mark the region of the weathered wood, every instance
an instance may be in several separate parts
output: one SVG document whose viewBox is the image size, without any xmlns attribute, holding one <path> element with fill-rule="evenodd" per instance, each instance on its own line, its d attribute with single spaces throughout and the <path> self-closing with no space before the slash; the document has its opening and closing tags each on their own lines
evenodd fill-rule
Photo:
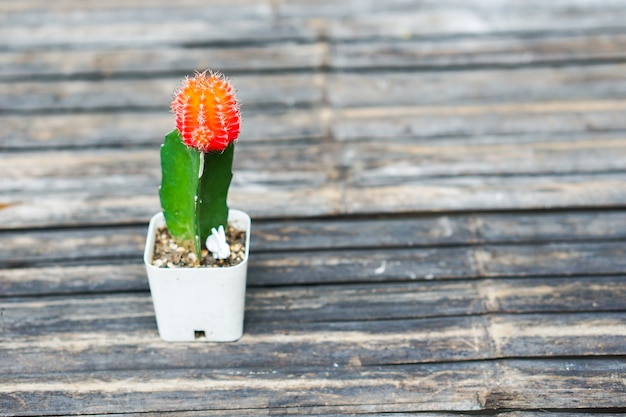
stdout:
<svg viewBox="0 0 626 417">
<path fill-rule="evenodd" d="M 295 184 L 304 173 L 315 174 L 337 181 L 340 169 L 351 183 L 376 185 L 400 184 L 406 181 L 419 181 L 423 178 L 483 175 L 576 174 L 626 170 L 626 137 L 598 134 L 593 137 L 539 138 L 520 142 L 504 138 L 498 143 L 460 143 L 455 140 L 414 143 L 407 142 L 327 144 L 319 145 L 271 145 L 272 153 L 267 152 L 268 145 L 242 142 L 237 148 L 235 183 L 242 185 L 249 182 L 283 182 L 286 174 Z M 0 156 L 2 163 L 0 174 L 5 180 L 0 186 L 0 193 L 8 191 L 51 193 L 92 188 L 92 181 L 105 188 L 108 183 L 126 182 L 131 189 L 146 185 L 153 186 L 161 177 L 156 146 L 154 150 L 137 149 L 30 152 Z"/>
<path fill-rule="evenodd" d="M 227 21 L 222 20 L 210 22 L 196 19 L 189 21 L 182 20 L 174 21 L 162 20 L 158 23 L 141 21 L 113 23 L 80 23 L 69 25 L 63 23 L 35 26 L 0 26 L 0 38 L 6 40 L 2 46 L 2 50 L 24 50 L 98 48 L 122 48 L 130 44 L 136 47 L 181 46 L 203 46 L 209 44 L 257 43 L 262 42 L 287 41 L 314 42 L 318 37 L 316 31 L 309 23 L 301 20 L 270 21 L 251 18 Z"/>
<path fill-rule="evenodd" d="M 515 214 L 454 215 L 382 220 L 321 221 L 311 220 L 284 222 L 255 222 L 251 245 L 254 260 L 258 252 L 275 251 L 365 248 L 384 248 L 433 247 L 444 245 L 463 245 L 481 243 L 496 243 L 525 242 L 548 243 L 558 241 L 571 241 L 588 242 L 596 240 L 624 239 L 626 216 L 623 212 L 587 213 L 572 212 L 547 214 L 539 213 L 520 216 Z M 0 265 L 22 269 L 0 271 L 0 294 L 9 295 L 105 291 L 125 291 L 146 290 L 145 273 L 141 265 L 136 263 L 142 256 L 146 225 L 111 229 L 94 228 L 79 230 L 23 231 L 0 234 Z M 307 277 L 307 282 L 314 282 L 316 275 L 316 262 L 323 262 L 323 255 L 317 261 L 315 256 L 310 266 L 301 265 L 299 271 Z M 363 264 L 363 271 L 357 276 L 365 276 L 368 270 L 383 273 L 388 266 L 381 257 L 379 264 L 372 267 Z M 447 249 L 440 249 L 443 259 L 450 256 Z M 279 282 L 288 282 L 289 274 L 282 275 Z M 525 299 L 521 299 L 517 308 L 522 308 Z M 95 262 L 110 264 L 87 266 Z M 568 309 L 565 301 L 559 308 Z M 538 252 L 542 252 L 545 246 L 538 246 Z M 336 272 L 346 271 L 338 266 Z M 266 274 L 278 274 L 275 270 Z M 51 262 L 55 267 L 47 268 Z"/>
<path fill-rule="evenodd" d="M 569 101 L 483 104 L 453 106 L 384 107 L 333 110 L 330 131 L 333 137 L 338 141 L 359 140 L 377 140 L 386 141 L 390 138 L 402 139 L 453 138 L 464 141 L 471 137 L 472 142 L 498 143 L 512 137 L 521 142 L 527 138 L 532 141 L 539 134 L 562 134 L 574 137 L 580 132 L 623 131 L 626 127 L 626 122 L 622 116 L 626 106 L 626 102 L 621 100 L 587 100 Z"/>
<path fill-rule="evenodd" d="M 511 360 L 454 364 L 413 365 L 366 369 L 349 367 L 296 369 L 290 368 L 259 372 L 245 369 L 207 370 L 178 370 L 154 372 L 97 372 L 78 375 L 66 374 L 51 375 L 43 382 L 39 376 L 22 375 L 3 380 L 0 387 L 3 410 L 24 415 L 47 415 L 51 409 L 62 413 L 78 413 L 86 409 L 99 413 L 154 411 L 164 408 L 171 410 L 202 410 L 276 408 L 298 413 L 311 412 L 317 407 L 331 413 L 378 412 L 429 410 L 453 410 L 462 411 L 505 408 L 593 408 L 600 401 L 607 407 L 620 407 L 626 399 L 622 384 L 618 382 L 623 376 L 623 361 L 612 359 L 578 360 L 557 360 L 539 361 Z"/>
<path fill-rule="evenodd" d="M 624 393 L 623 382 L 618 382 L 624 375 L 624 360 L 619 360 L 606 362 L 602 359 L 594 360 L 566 360 L 557 362 L 553 361 L 508 361 L 497 364 L 500 386 L 492 390 L 484 405 L 488 408 L 518 408 L 523 409 L 535 406 L 550 408 L 595 408 L 600 402 L 607 408 L 623 408 L 623 394 L 619 394 L 612 400 L 605 397 L 604 393 L 612 386 Z M 563 398 L 556 399 L 554 389 L 562 386 L 561 381 L 571 385 L 563 393 L 568 392 Z M 552 401 L 558 402 L 558 407 L 552 407 L 548 404 Z M 587 402 L 587 398 L 594 397 L 595 401 Z"/>
<path fill-rule="evenodd" d="M 58 115 L 53 114 L 39 115 L 0 115 L 0 123 L 7 129 L 0 131 L 0 149 L 17 149 L 21 150 L 57 148 L 68 148 L 136 146 L 149 145 L 156 149 L 163 141 L 163 136 L 174 128 L 173 116 L 164 110 L 157 112 L 110 112 L 77 113 Z M 325 133 L 321 120 L 319 111 L 291 109 L 285 112 L 277 111 L 260 112 L 247 110 L 244 106 L 240 142 L 254 141 L 269 141 L 314 140 L 323 137 Z"/>
<path fill-rule="evenodd" d="M 356 42 L 340 43 L 332 45 L 330 51 L 330 68 L 345 69 L 400 68 L 413 67 L 424 68 L 435 67 L 439 68 L 477 66 L 505 66 L 528 65 L 589 60 L 595 62 L 619 59 L 626 55 L 626 36 L 620 34 L 612 35 L 523 38 L 516 37 L 443 39 L 434 41 L 421 40 L 404 40 Z"/>
<path fill-rule="evenodd" d="M 252 232 L 251 253 L 274 251 L 364 248 L 401 247 L 419 247 L 469 243 L 476 242 L 470 219 L 463 217 L 445 217 L 434 218 L 340 221 L 323 221 L 255 222 Z M 121 259 L 136 258 L 141 255 L 145 241 L 146 225 L 124 227 L 3 232 L 0 236 L 1 247 L 0 264 L 27 265 L 33 263 L 40 264 L 54 261 L 58 264 L 66 261 L 86 259 Z M 626 233 L 626 227 L 619 229 L 619 223 L 614 223 L 616 233 Z M 619 222 L 622 217 L 612 216 L 613 221 Z M 583 230 L 577 238 L 584 239 Z"/>
<path fill-rule="evenodd" d="M 30 82 L 0 83 L 0 111 L 71 111 L 101 110 L 142 109 L 167 111 L 173 93 L 179 86 L 178 78 L 139 80 L 103 80 L 98 82 L 88 81 L 64 81 L 55 83 L 41 82 Z M 312 74 L 283 74 L 279 75 L 236 76 L 232 78 L 233 84 L 237 86 L 238 99 L 248 107 L 270 106 L 287 107 L 320 103 L 322 96 L 321 80 Z"/>
<path fill-rule="evenodd" d="M 334 110 L 330 112 L 317 109 L 291 109 L 284 111 L 263 111 L 243 109 L 244 113 L 241 142 L 315 140 L 325 137 L 329 131 L 333 138 L 340 141 L 367 140 L 408 140 L 432 138 L 445 143 L 447 137 L 463 143 L 469 135 L 472 142 L 489 144 L 536 142 L 548 135 L 553 140 L 558 140 L 555 134 L 567 134 L 571 140 L 590 138 L 579 132 L 591 132 L 591 137 L 612 138 L 605 131 L 618 131 L 626 128 L 626 121 L 621 117 L 626 107 L 626 102 L 618 101 L 591 102 L 527 103 L 499 105 L 444 107 L 378 108 Z M 27 115 L 0 115 L 0 122 L 7 128 L 0 132 L 0 149 L 22 149 L 75 148 L 93 146 L 114 146 L 145 145 L 158 146 L 166 132 L 172 129 L 172 117 L 167 111 L 132 113 L 103 113 Z"/>
<path fill-rule="evenodd" d="M 0 187 L 0 193 L 10 192 L 27 194 L 34 191 L 40 194 L 65 192 L 73 190 L 96 189 L 95 183 L 104 190 L 110 187 L 125 183 L 127 188 L 134 190 L 146 187 L 154 188 L 160 181 L 160 165 L 158 152 L 159 146 L 155 146 L 154 149 L 76 150 L 67 151 L 15 153 L 0 156 L 2 163 L 0 174 L 6 181 Z M 270 183 L 287 183 L 293 187 L 315 177 L 337 177 L 333 154 L 325 151 L 334 149 L 333 145 L 298 145 L 286 146 L 279 144 L 253 146 L 241 142 L 236 148 L 235 183 L 240 185 Z M 272 153 L 266 151 L 271 145 Z"/>
<path fill-rule="evenodd" d="M 266 20 L 272 17 L 271 3 L 264 1 L 234 0 L 229 2 L 214 0 L 207 2 L 186 0 L 175 5 L 161 0 L 152 0 L 148 3 L 135 1 L 110 1 L 105 4 L 95 1 L 74 2 L 70 4 L 33 1 L 17 2 L 10 0 L 0 5 L 0 21 L 1 25 L 28 26 L 47 24 L 61 24 L 68 25 L 86 23 L 113 23 L 138 21 L 139 16 L 143 22 L 163 23 L 163 16 L 168 16 L 168 21 L 193 20 L 203 20 L 211 22 L 252 18 Z"/>
<path fill-rule="evenodd" d="M 626 290 L 625 280 L 621 277 L 560 277 L 521 279 L 481 279 L 473 281 L 433 281 L 429 282 L 325 285 L 310 287 L 288 286 L 275 288 L 249 287 L 246 322 L 254 329 L 272 324 L 276 327 L 307 323 L 325 324 L 339 322 L 399 320 L 456 317 L 492 314 L 492 326 L 502 321 L 515 322 L 520 316 L 502 316 L 502 314 L 524 313 L 526 322 L 548 317 L 546 313 L 560 312 L 565 318 L 555 317 L 536 326 L 550 326 L 569 317 L 582 317 L 581 312 L 594 312 L 586 315 L 593 319 L 623 313 L 623 296 Z M 116 330 L 118 325 L 134 331 L 140 329 L 151 331 L 154 323 L 152 310 L 146 282 L 140 294 L 103 294 L 39 297 L 46 294 L 40 291 L 37 298 L 24 298 L 12 301 L 9 297 L 2 300 L 3 316 L 2 321 L 7 331 L 25 331 L 34 336 L 41 332 L 79 332 L 71 323 L 89 328 L 91 321 L 103 322 L 107 331 Z M 621 331 L 618 325 L 614 331 Z"/>
<path fill-rule="evenodd" d="M 626 176 L 619 174 L 523 176 L 485 177 L 467 177 L 408 180 L 399 184 L 392 179 L 386 184 L 382 184 L 374 178 L 349 184 L 345 192 L 345 212 L 351 214 L 400 212 L 433 211 L 520 209 L 543 209 L 605 207 L 620 207 L 626 204 Z"/>
<path fill-rule="evenodd" d="M 282 323 L 278 325 L 246 324 L 246 334 L 234 345 L 187 346 L 179 344 L 168 344 L 159 339 L 149 298 L 145 297 L 139 308 L 129 316 L 125 310 L 102 312 L 97 301 L 92 308 L 82 314 L 92 319 L 79 320 L 63 315 L 41 323 L 32 322 L 32 326 L 16 327 L 10 321 L 12 307 L 3 305 L 4 315 L 9 317 L 0 350 L 3 355 L 12 357 L 20 351 L 19 358 L 0 366 L 3 375 L 17 375 L 21 373 L 91 372 L 97 370 L 123 369 L 130 370 L 172 369 L 190 367 L 199 369 L 300 367 L 321 366 L 363 366 L 410 363 L 423 363 L 489 358 L 492 354 L 483 321 L 477 317 L 337 323 Z M 596 340 L 612 350 L 611 342 L 617 339 L 624 340 L 622 336 L 599 335 Z M 20 334 L 20 341 L 12 341 L 8 336 Z M 255 355 L 249 355 L 250 350 L 256 350 Z M 110 351 L 116 351 L 115 357 L 111 357 Z M 125 302 L 137 303 L 132 298 Z M 59 312 L 53 305 L 51 311 Z M 113 300 L 113 307 L 119 303 Z"/>
<path fill-rule="evenodd" d="M 273 43 L 269 45 L 240 47 L 235 50 L 220 48 L 180 48 L 174 47 L 133 49 L 26 51 L 10 51 L 3 53 L 3 59 L 0 63 L 0 79 L 13 80 L 52 77 L 102 77 L 138 75 L 148 71 L 152 74 L 189 73 L 196 69 L 211 68 L 227 72 L 278 70 L 320 70 L 324 67 L 332 69 L 431 68 L 500 65 L 527 65 L 566 62 L 573 60 L 598 62 L 622 59 L 626 56 L 626 36 L 621 34 L 603 34 L 605 35 L 527 38 L 511 37 L 420 41 L 406 40 L 340 43 L 328 45 L 324 43 Z"/>
<path fill-rule="evenodd" d="M 207 410 L 198 412 L 187 412 L 131 413 L 125 413 L 124 416 L 133 417 L 201 417 L 224 416 L 240 416 L 242 411 L 234 410 L 221 410 L 217 411 Z M 392 413 L 387 412 L 381 413 L 367 413 L 368 417 L 387 417 L 391 414 L 401 417 L 447 417 L 468 416 L 472 413 L 454 412 L 420 412 L 412 413 Z M 523 411 L 498 413 L 499 416 L 506 417 L 558 417 L 561 413 L 553 411 L 542 411 Z M 294 414 L 298 411 L 291 409 L 286 410 L 282 409 L 278 410 L 274 409 L 268 410 L 256 409 L 254 410 L 246 410 L 246 415 L 255 416 L 267 416 L 269 411 L 287 417 L 291 417 L 303 414 Z M 337 414 L 337 409 L 329 409 L 322 407 L 316 407 L 300 411 L 308 415 L 312 412 L 315 412 L 315 417 L 338 417 L 346 414 Z M 567 415 L 573 417 L 623 417 L 623 413 L 619 413 L 618 409 L 612 409 L 615 413 L 606 413 L 598 414 L 591 412 L 587 413 L 583 412 L 568 412 Z M 109 415 L 99 414 L 89 414 L 89 416 L 98 417 L 106 417 Z M 74 416 L 87 416 L 82 414 L 75 414 Z"/>
<path fill-rule="evenodd" d="M 200 69 L 209 68 L 227 73 L 238 71 L 292 70 L 321 68 L 327 52 L 327 46 L 321 43 L 307 44 L 285 43 L 237 48 L 236 50 L 220 48 L 160 48 L 105 50 L 98 51 L 90 50 L 30 51 L 15 51 L 3 53 L 3 59 L 0 63 L 0 79 L 31 79 L 35 77 L 77 77 L 143 76 L 148 70 L 152 75 L 176 73 L 184 75 Z"/>
<path fill-rule="evenodd" d="M 257 254 L 251 261 L 250 282 L 255 285 L 282 285 L 286 283 L 317 284 L 335 282 L 367 282 L 420 280 L 512 276 L 527 277 L 565 274 L 569 275 L 610 274 L 621 274 L 626 268 L 626 249 L 622 243 L 584 243 L 570 244 L 517 245 L 443 248 L 429 249 L 413 249 L 342 251 L 322 251 L 313 253 L 295 253 L 280 258 L 273 254 Z"/>
<path fill-rule="evenodd" d="M 390 0 L 383 2 L 335 2 L 331 0 L 282 0 L 278 5 L 278 9 L 281 15 L 288 17 L 306 17 L 311 16 L 327 18 L 361 16 L 377 17 L 381 14 L 389 14 L 408 13 L 418 11 L 450 10 L 455 11 L 473 11 L 478 14 L 499 17 L 521 16 L 528 17 L 530 13 L 553 17 L 559 15 L 574 18 L 585 12 L 589 16 L 623 12 L 620 1 L 602 0 L 571 0 L 565 3 L 553 2 L 546 4 L 540 0 L 499 2 L 480 0 L 468 0 L 464 1 L 450 0 Z M 542 30 L 556 29 L 549 24 L 544 24 Z M 537 22 L 525 22 L 529 25 Z"/>
<path fill-rule="evenodd" d="M 148 3 L 140 0 L 112 0 L 106 3 L 95 0 L 86 0 L 78 2 L 62 2 L 51 4 L 44 0 L 5 0 L 0 7 L 0 11 L 11 13 L 28 15 L 28 13 L 49 13 L 53 15 L 58 14 L 66 19 L 75 18 L 80 18 L 87 20 L 102 13 L 107 17 L 107 12 L 124 14 L 129 12 L 149 12 L 155 9 L 159 14 L 163 10 L 180 12 L 188 8 L 195 12 L 207 5 L 219 9 L 229 9 L 225 6 L 249 6 L 256 5 L 266 9 L 270 4 L 262 0 L 185 0 L 173 7 L 172 3 L 165 0 L 152 0 Z M 234 14 L 240 13 L 246 9 L 239 10 L 235 7 L 230 7 L 230 12 Z M 92 14 L 84 12 L 95 12 Z M 206 10 L 201 10 L 206 13 Z"/>
<path fill-rule="evenodd" d="M 258 253 L 251 257 L 248 278 L 249 286 L 275 286 L 311 284 L 398 282 L 513 276 L 523 278 L 570 275 L 578 276 L 611 275 L 622 275 L 626 269 L 624 247 L 618 243 L 585 243 L 571 244 L 518 245 L 420 249 L 408 249 L 323 251 L 283 254 L 279 256 L 275 253 Z M 105 291 L 146 290 L 145 272 L 138 253 L 134 262 L 125 257 L 115 262 L 108 260 L 106 265 L 102 265 L 102 260 L 81 259 L 77 265 L 45 267 L 45 261 L 41 266 L 26 268 L 0 270 L 0 287 L 3 294 L 34 294 Z"/>
<path fill-rule="evenodd" d="M 456 244 L 491 243 L 577 241 L 621 239 L 626 238 L 626 213 L 619 211 L 593 212 L 543 212 L 519 214 L 493 213 L 480 213 L 468 215 L 456 214 L 393 217 L 380 219 L 330 219 L 256 223 L 252 233 L 252 245 L 261 251 L 299 249 L 339 249 L 377 247 L 375 248 L 440 246 Z"/>
<path fill-rule="evenodd" d="M 626 161 L 625 5 L 622 0 L 515 1 L 487 0 L 389 0 L 383 1 L 287 0 L 81 1 L 7 0 L 0 2 L 0 179 L 0 415 L 116 415 L 190 417 L 226 415 L 408 415 L 428 417 L 487 414 L 536 417 L 544 411 L 581 416 L 626 412 L 626 260 Z M 159 340 L 141 256 L 148 217 L 158 210 L 158 147 L 173 123 L 166 106 L 181 76 L 205 66 L 231 73 L 243 102 L 244 120 L 230 204 L 251 213 L 254 221 L 246 305 L 246 330 L 243 339 L 233 344 L 170 344 Z"/>
<path fill-rule="evenodd" d="M 138 184 L 133 188 L 121 188 L 117 187 L 103 188 L 94 193 L 87 191 L 69 192 L 58 192 L 53 195 L 36 197 L 26 195 L 0 196 L 0 228 L 46 227 L 52 224 L 67 226 L 74 225 L 101 225 L 109 224 L 113 218 L 115 224 L 146 223 L 152 215 L 161 210 L 157 194 L 158 183 L 154 182 L 150 188 L 150 184 Z M 300 177 L 297 190 L 287 183 L 281 188 L 277 188 L 277 184 L 260 183 L 232 184 L 230 207 L 242 209 L 257 218 L 275 217 L 279 216 L 292 217 L 330 215 L 342 213 L 340 184 L 326 183 L 320 175 L 306 175 Z M 143 196 L 139 193 L 151 193 Z"/>
<path fill-rule="evenodd" d="M 237 152 L 235 176 L 231 193 L 232 204 L 261 217 L 282 215 L 299 216 L 379 212 L 562 207 L 619 206 L 626 204 L 623 174 L 626 149 L 623 138 L 608 135 L 597 137 L 518 142 L 514 140 L 495 145 L 482 143 L 462 145 L 453 140 L 431 145 L 407 143 L 275 146 L 270 154 L 265 145 L 243 147 Z M 5 228 L 85 223 L 102 224 L 124 213 L 127 221 L 143 222 L 159 208 L 156 193 L 159 181 L 158 157 L 148 150 L 120 150 L 16 154 L 5 154 L 0 172 L 6 180 L 0 187 L 0 203 L 6 205 L 0 212 L 0 225 Z M 506 182 L 500 181 L 503 175 L 508 177 Z M 38 199 L 31 198 L 36 191 Z"/>
<path fill-rule="evenodd" d="M 460 141 L 456 139 L 447 140 L 417 141 L 400 142 L 396 141 L 376 141 L 348 144 L 341 148 L 343 164 L 347 165 L 347 175 L 350 181 L 372 184 L 400 184 L 407 180 L 411 181 L 426 177 L 445 177 L 479 175 L 509 175 L 539 173 L 563 174 L 572 173 L 580 174 L 597 172 L 622 171 L 626 168 L 626 136 L 599 135 L 589 138 L 569 136 L 565 137 L 557 136 L 550 140 L 544 136 L 535 139 L 529 138 L 521 141 L 517 138 L 500 137 L 492 142 L 484 143 L 479 139 L 476 144 L 471 140 Z"/>
<path fill-rule="evenodd" d="M 292 410 L 298 414 L 312 411 L 311 407 L 321 407 L 338 412 L 408 410 L 419 407 L 430 409 L 479 409 L 494 375 L 494 366 L 489 364 L 381 368 L 368 370 L 323 368 L 305 369 L 281 369 L 262 371 L 241 369 L 145 372 L 115 372 L 82 374 L 79 379 L 76 375 L 51 375 L 45 383 L 25 376 L 3 381 L 0 390 L 4 410 L 25 415 L 46 414 L 47 410 L 56 410 L 61 413 L 75 413 L 87 409 L 97 413 L 128 412 L 154 412 L 164 408 L 171 410 L 205 410 L 238 409 L 242 411 L 256 408 Z M 451 373 L 457 382 L 441 389 L 441 381 L 450 378 Z M 68 391 L 70 380 L 74 387 L 71 395 Z"/>
<path fill-rule="evenodd" d="M 328 101 L 333 107 L 396 106 L 439 106 L 540 101 L 607 99 L 623 99 L 626 85 L 620 75 L 626 70 L 624 63 L 570 68 L 549 68 L 495 69 L 453 72 L 420 72 L 332 73 L 325 78 L 311 74 L 241 75 L 232 78 L 238 89 L 241 101 L 249 106 L 288 106 L 320 104 L 322 100 L 322 89 L 326 90 Z M 96 83 L 87 81 L 31 82 L 0 83 L 0 110 L 9 111 L 110 109 L 133 108 L 147 109 L 166 108 L 177 83 L 176 78 L 140 80 L 104 80 Z"/>
<path fill-rule="evenodd" d="M 574 240 L 579 241 L 589 241 L 597 239 L 623 239 L 622 213 L 618 211 L 594 211 L 588 212 L 522 213 L 505 215 L 495 214 L 473 215 L 471 219 L 473 229 L 477 234 L 477 240 L 481 242 L 545 242 L 568 241 Z"/>
<path fill-rule="evenodd" d="M 551 68 L 488 69 L 482 70 L 454 72 L 385 72 L 363 73 L 334 73 L 328 75 L 328 99 L 331 106 L 340 108 L 360 106 L 413 106 L 418 105 L 439 106 L 519 102 L 604 99 L 623 99 L 626 88 L 626 83 L 621 75 L 626 71 L 626 64 Z"/>
<path fill-rule="evenodd" d="M 124 292 L 147 291 L 148 286 L 145 268 L 138 258 L 135 262 L 131 263 L 112 265 L 110 261 L 103 265 L 84 265 L 62 266 L 49 265 L 44 267 L 26 268 L 0 269 L 0 294 L 7 296 L 15 296 L 51 293 L 70 294 L 114 291 Z"/>
<path fill-rule="evenodd" d="M 305 323 L 291 320 L 269 324 L 255 317 L 256 310 L 248 307 L 245 336 L 234 345 L 191 346 L 182 344 L 169 344 L 158 339 L 150 297 L 145 296 L 123 297 L 99 297 L 40 299 L 1 303 L 3 333 L 0 338 L 3 356 L 16 358 L 0 365 L 3 374 L 71 372 L 87 372 L 112 369 L 138 370 L 186 368 L 217 369 L 230 367 L 255 368 L 306 366 L 372 366 L 396 364 L 442 362 L 519 357 L 539 357 L 623 355 L 626 337 L 626 314 L 618 313 L 469 316 L 455 316 L 432 318 L 383 320 L 375 316 L 368 317 L 367 321 L 325 321 Z M 399 297 L 399 302 L 409 304 L 409 300 Z M 111 351 L 118 352 L 114 358 L 109 355 Z M 254 348 L 256 355 L 248 355 Z M 299 351 L 303 355 L 289 355 Z M 208 353 L 212 361 L 205 361 Z"/>
<path fill-rule="evenodd" d="M 327 30 L 331 40 L 336 42 L 345 41 L 376 39 L 418 39 L 422 37 L 436 37 L 460 35 L 474 35 L 478 36 L 495 33 L 516 34 L 554 33 L 586 30 L 590 32 L 597 30 L 604 31 L 608 28 L 619 31 L 623 29 L 623 10 L 610 13 L 604 10 L 595 16 L 587 10 L 561 10 L 554 13 L 544 13 L 543 9 L 539 13 L 529 10 L 521 12 L 512 8 L 514 14 L 503 13 L 502 9 L 498 10 L 496 15 L 475 10 L 449 10 L 417 11 L 398 13 L 384 13 L 374 16 L 370 15 L 341 20 L 329 20 Z"/>
<path fill-rule="evenodd" d="M 327 285 L 300 288 L 291 286 L 267 289 L 254 287 L 247 301 L 249 323 L 261 322 L 326 322 L 360 320 L 381 320 L 455 316 L 483 314 L 526 313 L 624 311 L 623 298 L 626 288 L 623 277 L 550 277 L 526 279 L 481 279 L 474 281 L 432 281 L 428 282 Z"/>
<path fill-rule="evenodd" d="M 378 38 L 401 38 L 463 34 L 482 35 L 488 33 L 538 33 L 567 31 L 620 29 L 623 22 L 623 9 L 609 3 L 594 6 L 587 2 L 568 7 L 559 4 L 554 7 L 486 7 L 478 2 L 461 6 L 458 2 L 426 7 L 422 4 L 396 3 L 392 5 L 357 7 L 353 5 L 278 3 L 275 11 L 267 4 L 254 4 L 240 1 L 237 8 L 228 8 L 222 3 L 211 9 L 193 3 L 187 7 L 174 9 L 169 5 L 155 5 L 151 8 L 125 5 L 116 10 L 113 6 L 89 8 L 85 5 L 73 13 L 63 10 L 51 10 L 46 13 L 28 6 L 24 7 L 8 6 L 7 21 L 12 22 L 12 16 L 18 16 L 14 25 L 2 25 L 0 37 L 10 39 L 5 48 L 30 48 L 122 45 L 126 43 L 153 45 L 217 42 L 247 42 L 289 39 L 312 40 L 321 37 L 323 32 L 333 41 Z M 315 15 L 327 17 L 326 21 L 308 20 Z M 166 14 L 170 19 L 166 23 L 159 17 Z M 282 19 L 274 21 L 274 13 Z M 40 25 L 28 27 L 34 21 Z"/>
</svg>

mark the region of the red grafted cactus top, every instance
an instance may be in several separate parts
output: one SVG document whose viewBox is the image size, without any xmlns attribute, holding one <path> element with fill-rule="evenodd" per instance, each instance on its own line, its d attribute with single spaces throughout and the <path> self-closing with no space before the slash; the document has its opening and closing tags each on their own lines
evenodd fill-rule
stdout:
<svg viewBox="0 0 626 417">
<path fill-rule="evenodd" d="M 183 81 L 171 104 L 171 109 L 175 115 L 176 127 L 186 145 L 205 153 L 213 151 L 221 152 L 232 142 L 236 140 L 240 132 L 241 119 L 239 107 L 234 90 L 229 82 L 222 74 L 205 71 Z"/>
</svg>

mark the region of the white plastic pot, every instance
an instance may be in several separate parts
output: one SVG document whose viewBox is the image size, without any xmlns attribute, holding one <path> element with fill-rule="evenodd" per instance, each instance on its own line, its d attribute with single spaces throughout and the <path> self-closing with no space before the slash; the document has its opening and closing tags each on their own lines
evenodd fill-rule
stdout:
<svg viewBox="0 0 626 417">
<path fill-rule="evenodd" d="M 247 214 L 238 210 L 230 209 L 229 214 L 229 222 L 235 227 L 246 232 L 246 241 L 244 259 L 241 263 L 231 267 L 201 268 L 158 268 L 151 264 L 157 230 L 166 224 L 162 213 L 155 214 L 150 221 L 144 254 L 144 258 L 160 337 L 166 341 L 179 342 L 199 341 L 212 342 L 226 342 L 239 340 L 243 333 L 246 280 L 249 249 L 251 220 Z"/>
</svg>

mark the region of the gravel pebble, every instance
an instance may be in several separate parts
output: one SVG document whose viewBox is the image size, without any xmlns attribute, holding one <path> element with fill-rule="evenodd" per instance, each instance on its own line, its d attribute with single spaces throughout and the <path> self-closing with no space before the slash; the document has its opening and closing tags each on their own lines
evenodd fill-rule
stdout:
<svg viewBox="0 0 626 417">
<path fill-rule="evenodd" d="M 198 260 L 196 253 L 188 247 L 180 246 L 174 241 L 166 227 L 159 229 L 156 236 L 154 253 L 152 263 L 153 266 L 163 268 L 200 267 L 224 267 L 233 266 L 243 261 L 245 254 L 245 247 L 246 235 L 245 231 L 238 230 L 229 225 L 226 231 L 226 238 L 231 250 L 231 254 L 229 258 L 222 260 L 217 260 L 204 248 L 201 253 L 202 259 Z"/>
</svg>

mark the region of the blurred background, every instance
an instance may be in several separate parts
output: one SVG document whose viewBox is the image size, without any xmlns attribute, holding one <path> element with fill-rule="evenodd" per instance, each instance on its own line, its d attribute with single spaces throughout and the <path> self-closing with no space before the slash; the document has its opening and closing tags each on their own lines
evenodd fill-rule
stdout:
<svg viewBox="0 0 626 417">
<path fill-rule="evenodd" d="M 249 211 L 254 217 L 319 216 L 353 213 L 417 212 L 607 206 L 625 203 L 626 130 L 626 0 L 521 1 L 517 0 L 197 0 L 173 1 L 107 0 L 3 0 L 0 4 L 0 161 L 0 224 L 4 227 L 144 222 L 159 208 L 156 193 L 159 181 L 158 147 L 174 124 L 168 105 L 182 77 L 207 68 L 225 73 L 238 88 L 244 123 L 237 150 L 232 205 Z"/>
</svg>

